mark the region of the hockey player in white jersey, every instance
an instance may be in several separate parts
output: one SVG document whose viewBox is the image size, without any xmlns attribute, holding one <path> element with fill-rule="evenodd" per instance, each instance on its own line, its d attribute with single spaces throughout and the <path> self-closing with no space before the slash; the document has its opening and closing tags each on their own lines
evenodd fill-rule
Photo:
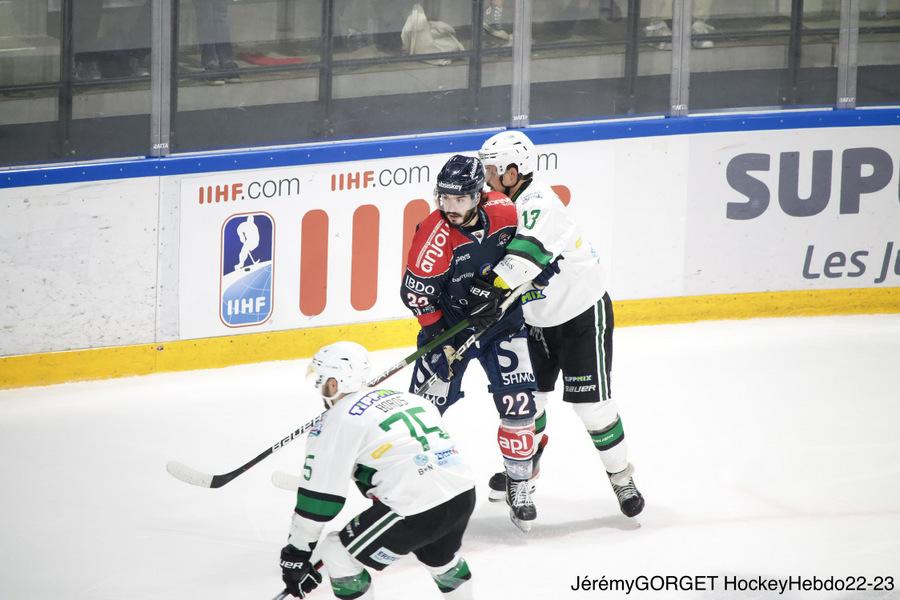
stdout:
<svg viewBox="0 0 900 600">
<path fill-rule="evenodd" d="M 370 570 L 380 571 L 411 552 L 425 565 L 444 597 L 455 600 L 471 600 L 471 576 L 465 560 L 459 555 L 461 540 L 475 504 L 474 484 L 451 437 L 443 430 L 440 415 L 428 400 L 410 393 L 379 388 L 364 388 L 370 369 L 367 350 L 354 342 L 340 342 L 321 348 L 310 362 L 308 376 L 323 398 L 327 410 L 319 424 L 310 431 L 302 477 L 287 545 L 282 549 L 280 562 L 287 593 L 302 599 L 323 580 L 315 568 L 312 556 L 315 551 L 327 570 L 335 597 L 346 599 L 374 599 Z M 348 522 L 344 528 L 320 538 L 324 524 L 334 518 L 344 505 L 350 479 L 374 504 Z"/>
<path fill-rule="evenodd" d="M 537 464 L 547 440 L 545 406 L 561 370 L 563 378 L 563 401 L 570 403 L 584 424 L 600 456 L 623 513 L 631 518 L 642 512 L 644 500 L 634 483 L 621 420 L 611 394 L 610 380 L 612 356 L 613 308 L 605 286 L 605 274 L 596 251 L 582 235 L 562 202 L 550 186 L 533 178 L 537 161 L 536 148 L 524 133 L 512 130 L 495 134 L 482 145 L 479 155 L 486 168 L 487 180 L 492 190 L 505 192 L 515 203 L 518 215 L 517 234 L 507 247 L 507 253 L 486 280 L 476 282 L 480 293 L 469 298 L 469 309 L 476 312 L 480 297 L 502 296 L 506 291 L 530 280 L 539 288 L 523 296 L 525 320 L 530 329 L 529 346 L 539 391 L 534 394 L 537 410 L 535 437 L 538 441 L 532 478 L 538 473 Z M 491 500 L 500 500 L 504 486 L 504 473 L 496 473 L 491 480 Z"/>
</svg>

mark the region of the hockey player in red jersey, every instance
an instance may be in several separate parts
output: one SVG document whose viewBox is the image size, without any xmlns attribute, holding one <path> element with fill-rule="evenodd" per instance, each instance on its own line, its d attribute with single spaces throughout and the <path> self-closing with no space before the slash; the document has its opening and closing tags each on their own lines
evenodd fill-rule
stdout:
<svg viewBox="0 0 900 600">
<path fill-rule="evenodd" d="M 409 252 L 401 292 L 403 301 L 416 316 L 422 328 L 418 338 L 419 347 L 467 317 L 474 327 L 461 332 L 452 344 L 439 349 L 416 361 L 411 388 L 413 392 L 434 373 L 440 378 L 423 394 L 443 412 L 462 397 L 461 379 L 470 360 L 476 358 L 486 373 L 495 405 L 501 420 L 497 439 L 505 467 L 504 495 L 514 524 L 527 532 L 536 516 L 528 482 L 532 472 L 532 457 L 534 452 L 535 378 L 530 359 L 521 305 L 515 302 L 506 313 L 501 315 L 502 294 L 481 303 L 476 314 L 468 308 L 474 282 L 487 276 L 506 251 L 506 245 L 516 236 L 516 208 L 503 193 L 484 192 L 485 178 L 483 167 L 478 158 L 455 155 L 444 165 L 437 178 L 435 197 L 437 208 L 418 227 Z M 449 364 L 449 353 L 476 329 L 485 329 L 477 344 L 471 347 L 459 361 Z"/>
</svg>

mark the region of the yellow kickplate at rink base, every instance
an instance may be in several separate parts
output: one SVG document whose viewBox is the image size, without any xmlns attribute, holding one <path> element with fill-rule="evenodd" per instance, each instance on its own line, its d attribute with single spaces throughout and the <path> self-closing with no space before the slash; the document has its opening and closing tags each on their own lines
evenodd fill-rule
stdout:
<svg viewBox="0 0 900 600">
<path fill-rule="evenodd" d="M 199 339 L 149 344 L 0 357 L 0 389 L 35 386 L 176 371 L 217 368 L 241 364 L 309 357 L 323 345 L 342 340 L 354 340 L 373 351 L 415 345 L 415 338 L 419 328 L 414 318 L 389 321 Z"/>
<path fill-rule="evenodd" d="M 378 322 L 149 344 L 0 357 L 0 389 L 35 386 L 175 371 L 216 368 L 240 364 L 309 357 L 323 345 L 341 340 L 355 340 L 372 351 L 414 345 L 418 326 L 413 318 Z M 854 314 L 900 313 L 900 288 L 861 288 L 675 297 L 614 302 L 616 327 L 682 323 L 709 320 Z"/>
<path fill-rule="evenodd" d="M 615 326 L 635 326 L 682 323 L 709 320 L 742 319 L 773 317 L 817 316 L 851 314 L 871 314 L 900 313 L 900 288 L 855 288 L 847 289 L 760 292 L 725 295 L 707 295 L 621 301 L 614 303 Z"/>
</svg>

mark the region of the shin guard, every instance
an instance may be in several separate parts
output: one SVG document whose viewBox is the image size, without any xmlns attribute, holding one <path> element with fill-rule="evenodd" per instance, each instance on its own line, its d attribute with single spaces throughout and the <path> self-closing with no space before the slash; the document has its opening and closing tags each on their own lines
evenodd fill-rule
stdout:
<svg viewBox="0 0 900 600">
<path fill-rule="evenodd" d="M 514 421 L 503 419 L 498 430 L 498 445 L 502 454 L 507 474 L 511 480 L 525 480 L 530 478 L 532 473 L 532 458 L 535 449 L 534 436 L 534 420 L 522 421 Z"/>
</svg>

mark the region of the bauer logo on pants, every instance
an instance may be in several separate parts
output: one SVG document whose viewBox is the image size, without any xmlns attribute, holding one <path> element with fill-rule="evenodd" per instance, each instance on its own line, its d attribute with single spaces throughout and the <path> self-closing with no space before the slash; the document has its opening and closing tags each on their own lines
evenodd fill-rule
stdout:
<svg viewBox="0 0 900 600">
<path fill-rule="evenodd" d="M 255 325 L 265 322 L 272 314 L 274 223 L 272 217 L 265 213 L 243 213 L 231 217 L 223 224 L 221 242 L 220 317 L 225 326 L 233 327 Z"/>
</svg>

